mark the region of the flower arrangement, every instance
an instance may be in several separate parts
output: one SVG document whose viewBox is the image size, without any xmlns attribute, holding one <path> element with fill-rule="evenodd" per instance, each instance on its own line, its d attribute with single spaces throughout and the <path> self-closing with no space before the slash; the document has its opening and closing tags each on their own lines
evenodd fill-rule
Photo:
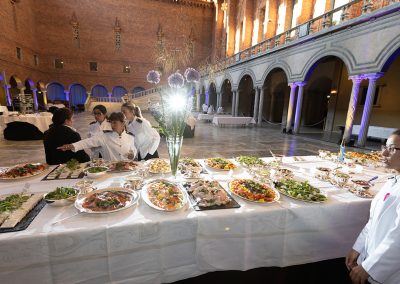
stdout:
<svg viewBox="0 0 400 284">
<path fill-rule="evenodd" d="M 169 153 L 172 173 L 175 177 L 179 160 L 180 150 L 182 145 L 183 135 L 186 125 L 186 120 L 192 109 L 193 103 L 192 88 L 192 84 L 196 83 L 200 79 L 200 75 L 194 68 L 188 68 L 183 75 L 178 71 L 177 71 L 168 77 L 168 84 L 170 88 L 163 89 L 161 92 L 161 104 L 155 104 L 150 107 L 150 112 L 159 125 L 160 132 L 166 136 L 168 151 Z M 151 70 L 147 76 L 148 79 L 156 76 L 150 72 L 156 72 Z M 158 80 L 151 80 L 155 84 L 159 83 L 159 77 Z M 189 86 L 185 86 L 185 77 L 188 84 L 189 82 Z"/>
</svg>

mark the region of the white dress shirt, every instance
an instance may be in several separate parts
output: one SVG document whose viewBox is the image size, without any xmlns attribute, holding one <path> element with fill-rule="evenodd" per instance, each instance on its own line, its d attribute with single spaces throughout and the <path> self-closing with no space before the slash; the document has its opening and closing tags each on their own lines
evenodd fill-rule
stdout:
<svg viewBox="0 0 400 284">
<path fill-rule="evenodd" d="M 393 178 L 389 179 L 372 201 L 369 220 L 354 244 L 353 249 L 360 253 L 358 261 L 370 276 L 369 283 L 375 283 L 396 284 L 400 283 L 400 176 L 398 175 Z"/>
<path fill-rule="evenodd" d="M 127 159 L 128 154 L 132 153 L 136 157 L 137 151 L 135 145 L 135 140 L 133 135 L 124 131 L 120 136 L 117 132 L 106 130 L 94 136 L 80 141 L 73 144 L 75 152 L 84 149 L 96 147 L 101 147 L 100 152 L 103 159 L 110 161 L 118 161 Z"/>
<path fill-rule="evenodd" d="M 97 121 L 91 122 L 89 125 L 89 132 L 88 136 L 89 138 L 101 133 L 105 130 L 112 130 L 110 122 L 109 122 L 106 120 L 105 120 L 101 123 L 100 123 Z M 101 147 L 94 147 L 90 149 L 91 151 L 91 157 L 94 158 L 98 158 L 100 153 Z"/>
<path fill-rule="evenodd" d="M 143 118 L 139 119 L 143 121 L 141 123 L 135 119 L 135 120 L 129 122 L 127 126 L 127 130 L 134 135 L 135 139 L 135 145 L 139 153 L 141 158 L 143 159 L 149 154 L 153 155 L 157 149 L 159 145 L 160 141 L 160 136 L 156 129 L 152 127 L 149 121 Z"/>
</svg>

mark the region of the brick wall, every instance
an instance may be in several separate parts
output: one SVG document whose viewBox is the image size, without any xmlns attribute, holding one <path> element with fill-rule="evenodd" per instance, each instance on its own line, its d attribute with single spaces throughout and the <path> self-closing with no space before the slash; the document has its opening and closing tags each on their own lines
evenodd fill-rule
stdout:
<svg viewBox="0 0 400 284">
<path fill-rule="evenodd" d="M 161 24 L 167 46 L 181 48 L 183 39 L 182 34 L 188 35 L 192 29 L 195 39 L 194 57 L 190 65 L 196 66 L 211 54 L 211 47 L 213 24 L 213 7 L 209 4 L 202 5 L 192 1 L 181 1 L 179 5 L 171 1 L 141 0 L 37 0 L 25 0 L 13 5 L 8 1 L 0 1 L 0 14 L 2 21 L 0 28 L 0 71 L 5 71 L 8 77 L 15 74 L 22 80 L 29 78 L 35 81 L 60 82 L 67 89 L 71 83 L 80 83 L 89 90 L 94 84 L 103 84 L 110 92 L 113 86 L 120 85 L 131 91 L 136 86 L 151 87 L 144 78 L 149 70 L 156 68 L 153 55 L 158 28 Z M 79 23 L 80 47 L 78 48 L 73 39 L 73 28 L 70 21 L 74 12 Z M 116 50 L 114 26 L 117 16 L 121 27 L 121 50 Z M 54 69 L 54 61 L 57 57 L 64 61 L 64 69 Z M 98 72 L 89 71 L 90 61 L 98 62 Z M 23 55 L 21 60 L 16 59 L 16 46 L 21 47 Z M 130 65 L 131 73 L 123 73 L 123 65 Z M 38 55 L 39 65 L 35 67 L 34 54 Z"/>
</svg>

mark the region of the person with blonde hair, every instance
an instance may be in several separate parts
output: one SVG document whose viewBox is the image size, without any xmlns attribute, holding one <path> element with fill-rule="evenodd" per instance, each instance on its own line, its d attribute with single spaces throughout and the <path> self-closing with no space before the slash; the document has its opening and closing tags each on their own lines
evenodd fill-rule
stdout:
<svg viewBox="0 0 400 284">
<path fill-rule="evenodd" d="M 142 116 L 140 108 L 138 106 L 131 103 L 124 103 L 121 108 L 122 113 L 124 114 L 128 122 L 127 126 L 127 130 L 132 133 L 135 137 L 135 145 L 138 151 L 138 160 L 146 160 L 159 157 L 157 149 L 159 145 L 160 141 L 160 136 L 156 129 L 153 128 L 148 120 L 147 120 Z"/>
</svg>

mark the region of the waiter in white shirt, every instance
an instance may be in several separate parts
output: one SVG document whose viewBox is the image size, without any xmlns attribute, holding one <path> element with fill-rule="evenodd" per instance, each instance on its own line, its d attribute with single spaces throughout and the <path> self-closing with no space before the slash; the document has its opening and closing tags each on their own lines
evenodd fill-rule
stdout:
<svg viewBox="0 0 400 284">
<path fill-rule="evenodd" d="M 112 130 L 106 130 L 99 134 L 72 144 L 66 144 L 58 148 L 64 151 L 70 150 L 74 152 L 84 149 L 95 147 L 101 147 L 100 152 L 103 158 L 104 159 L 110 161 L 118 161 L 126 159 L 133 159 L 136 155 L 137 151 L 135 147 L 134 137 L 132 134 L 125 131 L 125 116 L 121 113 L 112 113 L 109 119 L 111 124 Z"/>
<path fill-rule="evenodd" d="M 400 129 L 393 132 L 388 139 L 386 145 L 382 147 L 382 153 L 386 167 L 395 170 L 395 175 L 389 179 L 372 201 L 371 205 L 369 221 L 361 232 L 352 249 L 348 254 L 346 258 L 346 265 L 350 272 L 350 276 L 353 282 L 359 284 L 366 283 L 367 280 L 372 283 L 396 284 L 400 283 Z"/>
<path fill-rule="evenodd" d="M 204 103 L 202 106 L 203 114 L 207 114 L 208 109 L 208 105 Z"/>
<path fill-rule="evenodd" d="M 101 105 L 96 105 L 93 109 L 93 113 L 95 120 L 89 124 L 89 132 L 88 136 L 89 138 L 101 133 L 105 130 L 112 130 L 110 122 L 107 119 L 107 110 L 105 106 Z M 94 158 L 99 158 L 100 152 L 101 147 L 96 147 L 91 149 L 91 157 Z"/>
<path fill-rule="evenodd" d="M 157 150 L 160 142 L 160 136 L 156 129 L 151 126 L 150 122 L 143 118 L 139 107 L 131 103 L 126 103 L 122 105 L 121 110 L 124 115 L 128 121 L 127 130 L 135 136 L 135 145 L 138 151 L 138 161 L 145 160 L 159 157 Z"/>
</svg>

